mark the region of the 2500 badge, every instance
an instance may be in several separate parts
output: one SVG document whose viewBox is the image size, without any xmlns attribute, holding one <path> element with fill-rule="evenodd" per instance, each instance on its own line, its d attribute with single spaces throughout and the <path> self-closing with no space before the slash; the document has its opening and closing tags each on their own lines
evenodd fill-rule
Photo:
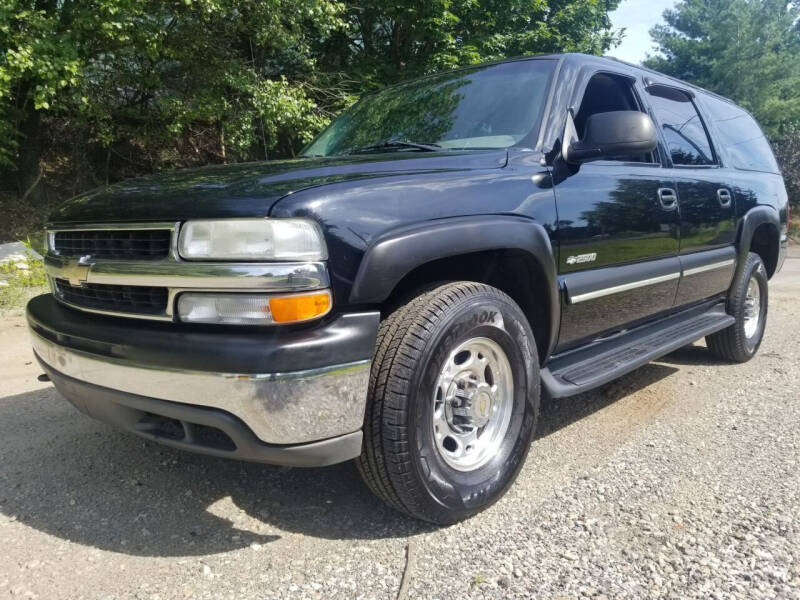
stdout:
<svg viewBox="0 0 800 600">
<path fill-rule="evenodd" d="M 568 265 L 580 264 L 594 262 L 597 258 L 597 253 L 587 253 L 583 254 L 570 256 L 565 260 Z"/>
</svg>

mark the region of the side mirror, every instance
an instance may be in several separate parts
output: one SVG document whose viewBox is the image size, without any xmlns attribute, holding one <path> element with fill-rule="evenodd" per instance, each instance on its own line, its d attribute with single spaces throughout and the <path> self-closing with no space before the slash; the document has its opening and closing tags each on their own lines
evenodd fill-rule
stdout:
<svg viewBox="0 0 800 600">
<path fill-rule="evenodd" d="M 577 164 L 606 157 L 632 156 L 650 153 L 657 147 L 658 140 L 655 126 L 648 114 L 636 111 L 615 111 L 593 114 L 588 117 L 583 138 L 576 141 L 571 115 L 568 116 L 567 130 L 573 134 L 564 145 L 563 157 L 567 162 Z"/>
</svg>

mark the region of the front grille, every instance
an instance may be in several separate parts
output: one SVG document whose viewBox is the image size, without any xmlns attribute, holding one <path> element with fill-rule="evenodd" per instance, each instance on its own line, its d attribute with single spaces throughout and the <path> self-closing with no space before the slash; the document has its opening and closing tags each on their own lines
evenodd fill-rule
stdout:
<svg viewBox="0 0 800 600">
<path fill-rule="evenodd" d="M 86 284 L 79 286 L 73 286 L 67 280 L 56 279 L 55 284 L 58 297 L 64 301 L 75 306 L 98 310 L 125 313 L 156 315 L 161 315 L 165 313 L 168 293 L 167 288 L 161 287 L 96 284 Z"/>
<path fill-rule="evenodd" d="M 108 259 L 121 259 L 154 260 L 167 257 L 169 253 L 172 233 L 170 229 L 130 229 L 121 229 L 117 230 L 77 230 L 56 232 L 53 237 L 54 249 L 57 254 L 65 256 L 82 256 L 89 255 L 93 258 Z"/>
</svg>

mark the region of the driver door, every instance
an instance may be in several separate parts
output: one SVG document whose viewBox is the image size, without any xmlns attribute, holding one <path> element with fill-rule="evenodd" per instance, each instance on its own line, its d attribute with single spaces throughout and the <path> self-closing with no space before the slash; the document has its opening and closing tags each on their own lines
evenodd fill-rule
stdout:
<svg viewBox="0 0 800 600">
<path fill-rule="evenodd" d="M 563 293 L 562 320 L 557 351 L 563 351 L 616 331 L 672 308 L 680 275 L 680 264 L 678 259 L 680 222 L 677 195 L 669 170 L 662 167 L 659 152 L 639 157 L 589 162 L 576 167 L 562 167 L 563 175 L 554 174 L 555 189 L 558 214 L 559 278 Z M 620 110 L 645 111 L 633 79 L 627 76 L 603 71 L 591 75 L 574 119 L 577 136 L 581 138 L 587 117 L 592 114 Z"/>
</svg>

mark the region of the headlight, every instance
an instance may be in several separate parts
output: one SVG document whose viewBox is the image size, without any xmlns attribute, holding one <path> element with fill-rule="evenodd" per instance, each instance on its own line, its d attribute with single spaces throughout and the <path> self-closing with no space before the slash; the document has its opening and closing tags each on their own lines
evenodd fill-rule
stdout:
<svg viewBox="0 0 800 600">
<path fill-rule="evenodd" d="M 183 293 L 179 296 L 177 306 L 179 319 L 185 322 L 227 324 L 245 324 L 262 325 L 296 323 L 322 317 L 330 311 L 332 303 L 331 294 L 327 289 L 314 292 L 301 294 L 275 295 L 240 293 Z"/>
<path fill-rule="evenodd" d="M 181 228 L 179 239 L 179 252 L 182 258 L 189 260 L 216 260 L 267 261 L 271 260 L 302 261 L 326 260 L 327 253 L 323 235 L 319 227 L 315 222 L 304 219 L 278 219 L 254 218 L 249 219 L 195 220 L 185 222 Z"/>
</svg>

